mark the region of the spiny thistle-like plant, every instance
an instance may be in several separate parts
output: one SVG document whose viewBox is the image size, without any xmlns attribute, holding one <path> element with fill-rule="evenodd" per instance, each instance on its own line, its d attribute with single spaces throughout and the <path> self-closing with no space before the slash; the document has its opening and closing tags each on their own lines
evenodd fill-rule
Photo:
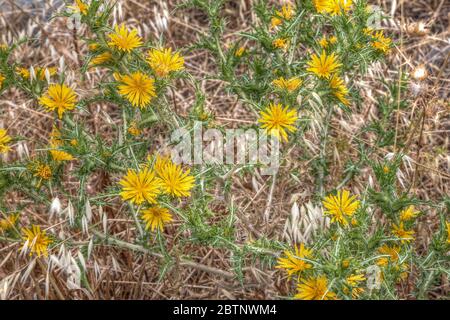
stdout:
<svg viewBox="0 0 450 320">
<path fill-rule="evenodd" d="M 151 254 L 160 260 L 160 280 L 174 265 L 181 264 L 244 282 L 244 269 L 257 263 L 274 272 L 284 274 L 288 290 L 279 297 L 299 299 L 398 299 L 397 287 L 405 282 L 412 286 L 411 297 L 425 298 L 432 287 L 449 274 L 448 252 L 450 244 L 449 200 L 423 202 L 399 185 L 399 174 L 406 164 L 408 144 L 399 140 L 392 124 L 395 110 L 406 107 L 408 79 L 400 73 L 397 83 L 386 83 L 388 97 L 376 97 L 382 118 L 378 121 L 365 123 L 350 140 L 371 132 L 376 136 L 373 146 L 358 145 L 358 155 L 348 161 L 344 176 L 335 184 L 330 183 L 330 128 L 337 113 L 350 117 L 362 104 L 358 82 L 372 64 L 383 60 L 395 44 L 386 31 L 373 29 L 368 22 L 373 13 L 364 0 L 302 0 L 273 4 L 263 0 L 255 1 L 253 9 L 258 21 L 245 31 L 226 37 L 225 0 L 189 0 L 181 2 L 177 10 L 198 9 L 208 17 L 208 32 L 198 34 L 198 41 L 186 49 L 167 46 L 163 38 L 145 38 L 136 26 L 112 22 L 113 0 L 77 0 L 57 15 L 75 23 L 74 35 L 77 31 L 77 18 L 86 30 L 81 40 L 88 53 L 80 56 L 77 77 L 68 77 L 67 66 L 29 66 L 12 59 L 14 51 L 30 39 L 22 39 L 0 48 L 0 93 L 18 90 L 34 101 L 35 110 L 51 119 L 51 134 L 38 144 L 31 157 L 11 161 L 1 160 L 0 177 L 0 242 L 21 244 L 17 248 L 27 260 L 36 257 L 43 261 L 67 248 L 82 248 L 78 263 L 82 267 L 95 246 L 105 243 L 127 249 Z M 214 61 L 214 79 L 225 84 L 227 92 L 243 105 L 254 118 L 240 125 L 240 129 L 258 128 L 280 142 L 280 163 L 285 163 L 291 149 L 303 152 L 298 160 L 307 163 L 313 173 L 314 194 L 311 198 L 320 214 L 311 218 L 308 229 L 312 236 L 286 242 L 281 235 L 252 237 L 242 241 L 236 231 L 237 213 L 233 200 L 233 174 L 260 174 L 261 164 L 178 164 L 167 154 L 167 146 L 156 137 L 156 131 L 168 140 L 174 131 L 181 128 L 193 133 L 197 123 L 225 132 L 206 107 L 205 94 L 185 63 L 186 54 L 204 49 Z M 28 199 L 27 203 L 50 208 L 50 220 L 55 213 L 66 230 L 87 235 L 87 241 L 79 242 L 38 224 L 45 220 L 32 221 L 21 212 L 24 207 L 11 208 L 5 198 L 16 193 Z M 232 272 L 193 262 L 188 251 L 192 245 L 228 251 Z M 431 207 L 440 215 L 440 225 L 426 251 L 415 247 L 417 222 Z M 85 123 L 86 117 L 97 117 L 96 103 L 107 103 L 109 134 L 107 139 Z M 186 114 L 177 109 L 173 98 L 179 86 L 191 86 L 196 94 Z M 24 138 L 0 127 L 0 154 L 7 154 Z M 355 193 L 350 183 L 365 170 L 372 172 L 375 179 L 367 182 L 363 191 Z M 111 221 L 127 219 L 131 227 L 117 234 L 126 234 L 127 242 L 114 235 Z M 101 76 L 91 89 L 81 92 L 78 88 L 95 70 L 101 70 Z M 219 215 L 213 204 L 217 187 L 227 203 Z M 79 273 L 77 286 L 92 290 L 84 266 Z M 320 141 L 313 156 L 307 134 L 316 131 Z M 93 192 L 88 191 L 93 176 L 101 176 L 104 183 Z M 391 146 L 394 153 L 382 159 L 376 157 L 376 150 Z M 119 119 L 109 119 L 108 111 L 120 115 Z M 300 173 L 292 171 L 291 176 L 298 179 Z"/>
</svg>

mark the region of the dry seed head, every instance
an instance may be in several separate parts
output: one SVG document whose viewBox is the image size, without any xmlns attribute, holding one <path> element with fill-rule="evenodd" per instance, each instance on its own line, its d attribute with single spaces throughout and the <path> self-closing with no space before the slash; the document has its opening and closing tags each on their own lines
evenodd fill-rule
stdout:
<svg viewBox="0 0 450 320">
<path fill-rule="evenodd" d="M 423 36 L 428 34 L 430 30 L 426 28 L 426 26 L 424 22 L 420 21 L 421 22 L 415 22 L 410 24 L 406 26 L 406 30 L 409 35 L 416 36 Z"/>
<path fill-rule="evenodd" d="M 61 203 L 58 197 L 55 197 L 52 201 L 49 212 L 50 218 L 55 214 L 58 216 L 60 215 L 62 211 L 61 208 Z"/>
<path fill-rule="evenodd" d="M 412 77 L 416 80 L 417 80 L 421 81 L 426 79 L 428 75 L 427 69 L 426 69 L 425 65 L 421 64 L 414 68 L 413 72 L 412 73 Z"/>
</svg>

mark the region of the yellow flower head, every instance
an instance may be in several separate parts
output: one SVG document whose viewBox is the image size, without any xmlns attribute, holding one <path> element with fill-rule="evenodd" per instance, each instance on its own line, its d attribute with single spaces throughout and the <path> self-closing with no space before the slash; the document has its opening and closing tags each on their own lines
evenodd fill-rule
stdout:
<svg viewBox="0 0 450 320">
<path fill-rule="evenodd" d="M 243 46 L 240 47 L 236 50 L 235 55 L 236 57 L 240 57 L 246 52 L 246 48 Z"/>
<path fill-rule="evenodd" d="M 96 51 L 100 46 L 99 44 L 94 42 L 95 43 L 92 43 L 88 44 L 88 47 L 90 51 Z"/>
<path fill-rule="evenodd" d="M 353 287 L 359 286 L 359 283 L 366 280 L 366 279 L 363 274 L 352 274 L 352 275 L 346 278 L 346 280 L 347 284 Z"/>
<path fill-rule="evenodd" d="M 377 260 L 377 265 L 382 266 L 387 266 L 389 262 L 390 262 L 394 263 L 398 261 L 401 248 L 397 246 L 394 246 L 390 247 L 389 245 L 385 244 L 377 250 L 381 255 L 385 255 L 388 257 L 382 257 Z"/>
<path fill-rule="evenodd" d="M 329 39 L 329 43 L 332 44 L 333 44 L 337 43 L 337 39 L 338 40 L 336 36 L 331 36 Z"/>
<path fill-rule="evenodd" d="M 288 46 L 288 39 L 282 38 L 276 38 L 272 43 L 272 45 L 276 48 L 286 50 Z"/>
<path fill-rule="evenodd" d="M 327 55 L 324 49 L 319 57 L 317 54 L 313 54 L 310 61 L 307 63 L 309 67 L 307 70 L 315 74 L 321 78 L 330 78 L 331 74 L 337 71 L 342 64 L 338 62 L 336 54 L 332 53 L 331 55 Z"/>
<path fill-rule="evenodd" d="M 313 0 L 313 3 L 317 12 L 323 14 L 327 13 L 331 11 L 331 6 L 330 1 L 332 0 Z"/>
<path fill-rule="evenodd" d="M 274 28 L 282 23 L 282 19 L 289 21 L 293 16 L 294 12 L 293 8 L 291 4 L 286 4 L 282 6 L 281 11 L 276 10 L 274 15 L 276 16 L 272 17 L 271 24 L 272 28 Z"/>
<path fill-rule="evenodd" d="M 329 0 L 329 11 L 332 16 L 335 15 L 339 15 L 347 13 L 351 8 L 352 4 L 352 0 Z"/>
<path fill-rule="evenodd" d="M 332 222 L 337 222 L 344 226 L 348 225 L 347 217 L 351 217 L 358 209 L 360 205 L 360 201 L 356 200 L 356 196 L 350 196 L 350 192 L 347 190 L 339 190 L 336 195 L 328 195 L 322 202 L 325 208 L 328 209 L 324 213 L 332 216 Z"/>
<path fill-rule="evenodd" d="M 77 12 L 79 12 L 83 15 L 86 15 L 88 12 L 89 6 L 85 4 L 82 0 L 75 0 L 75 4 L 73 6 L 69 6 L 67 7 Z"/>
<path fill-rule="evenodd" d="M 148 54 L 147 61 L 150 66 L 159 77 L 163 77 L 167 76 L 170 72 L 184 70 L 184 58 L 177 52 L 172 55 L 172 48 L 162 49 L 152 49 Z"/>
<path fill-rule="evenodd" d="M 289 106 L 284 107 L 280 104 L 273 104 L 271 103 L 265 110 L 260 112 L 260 118 L 258 122 L 262 123 L 261 127 L 266 130 L 267 133 L 275 136 L 279 139 L 281 137 L 284 141 L 288 141 L 288 135 L 286 131 L 292 132 L 296 132 L 296 128 L 293 124 L 298 120 L 297 111 L 294 109 L 289 109 Z"/>
<path fill-rule="evenodd" d="M 128 131 L 128 133 L 134 136 L 138 136 L 141 134 L 141 130 L 138 127 L 136 122 L 134 121 L 132 121 L 130 126 L 127 131 Z"/>
<path fill-rule="evenodd" d="M 134 49 L 142 45 L 142 40 L 137 34 L 137 29 L 132 29 L 130 32 L 123 23 L 122 25 L 121 23 L 120 28 L 117 24 L 115 27 L 115 32 L 108 35 L 110 42 L 108 42 L 108 46 L 114 47 L 121 51 L 129 53 Z"/>
<path fill-rule="evenodd" d="M 172 215 L 167 208 L 164 208 L 157 206 L 153 207 L 143 210 L 142 211 L 142 220 L 144 221 L 146 230 L 154 231 L 157 227 L 161 231 L 163 231 L 163 228 L 166 223 L 173 221 Z"/>
<path fill-rule="evenodd" d="M 0 128 L 0 153 L 6 153 L 11 149 L 9 145 L 10 141 L 11 141 L 11 137 L 8 135 L 6 130 L 2 128 Z"/>
<path fill-rule="evenodd" d="M 173 164 L 173 162 L 171 160 L 170 156 L 162 156 L 159 154 L 157 154 L 155 160 L 154 166 L 153 167 L 157 175 L 160 176 L 162 173 L 166 165 L 167 166 L 169 164 Z M 149 160 L 150 162 L 151 158 L 149 155 Z"/>
<path fill-rule="evenodd" d="M 280 25 L 283 21 L 279 17 L 273 16 L 271 19 L 271 28 L 273 29 Z"/>
<path fill-rule="evenodd" d="M 22 248 L 27 248 L 30 252 L 30 256 L 35 253 L 39 257 L 43 254 L 46 258 L 48 255 L 48 246 L 52 243 L 51 239 L 47 236 L 45 231 L 41 231 L 40 226 L 32 225 L 31 228 L 23 228 L 22 230 L 24 243 Z"/>
<path fill-rule="evenodd" d="M 392 233 L 396 236 L 401 239 L 401 243 L 406 243 L 411 241 L 414 240 L 414 236 L 415 232 L 411 230 L 409 231 L 404 229 L 404 223 L 402 222 L 401 221 L 399 225 L 393 224 L 393 226 Z"/>
<path fill-rule="evenodd" d="M 299 88 L 302 83 L 301 79 L 295 77 L 288 79 L 282 78 L 284 77 L 280 77 L 272 82 L 272 83 L 275 87 L 279 89 L 284 90 L 291 92 L 294 91 Z"/>
<path fill-rule="evenodd" d="M 328 281 L 325 275 L 320 276 L 308 278 L 309 279 L 301 279 L 297 287 L 297 293 L 294 298 L 302 300 L 334 300 L 337 298 L 335 292 L 329 291 L 328 287 Z"/>
<path fill-rule="evenodd" d="M 0 75 L 0 89 L 2 87 L 3 83 L 6 78 L 1 74 Z"/>
<path fill-rule="evenodd" d="M 70 161 L 75 159 L 72 155 L 67 152 L 61 150 L 53 149 L 49 151 L 53 159 L 54 160 L 58 162 L 66 161 Z"/>
<path fill-rule="evenodd" d="M 38 164 L 35 169 L 34 176 L 42 179 L 47 180 L 51 178 L 52 172 L 50 166 L 45 164 Z"/>
<path fill-rule="evenodd" d="M 46 74 L 48 73 L 50 77 L 51 76 L 55 75 L 57 71 L 57 68 L 53 67 L 44 68 L 40 67 L 35 67 L 34 69 L 34 73 L 36 76 L 36 78 L 42 81 L 46 79 Z M 16 67 L 16 72 L 21 75 L 24 79 L 29 79 L 30 77 L 30 70 L 26 68 L 20 67 Z"/>
<path fill-rule="evenodd" d="M 19 215 L 17 214 L 13 214 L 8 216 L 7 217 L 0 220 L 0 232 L 3 232 L 12 229 L 15 225 L 18 219 Z M 3 215 L 1 214 L 0 214 L 1 217 Z"/>
<path fill-rule="evenodd" d="M 342 78 L 335 74 L 333 74 L 329 82 L 334 96 L 345 105 L 347 106 L 351 103 L 350 102 L 347 98 L 348 92 L 349 92 Z"/>
<path fill-rule="evenodd" d="M 323 48 L 327 48 L 329 43 L 328 42 L 327 38 L 328 37 L 324 36 L 319 40 L 319 45 Z"/>
<path fill-rule="evenodd" d="M 119 183 L 122 187 L 120 194 L 123 200 L 139 205 L 146 201 L 152 204 L 156 203 L 156 198 L 161 192 L 161 180 L 155 176 L 155 172 L 145 167 L 141 170 L 137 171 L 129 169 L 126 174 Z"/>
<path fill-rule="evenodd" d="M 61 139 L 61 133 L 59 129 L 54 125 L 52 129 L 52 131 L 50 135 L 50 139 L 49 142 L 52 147 L 55 147 L 63 145 L 63 141 Z"/>
<path fill-rule="evenodd" d="M 378 31 L 374 36 L 375 40 L 372 42 L 372 46 L 376 49 L 386 54 L 387 53 L 389 52 L 392 41 L 390 38 L 384 36 L 383 31 Z"/>
<path fill-rule="evenodd" d="M 195 182 L 195 178 L 190 175 L 190 168 L 183 172 L 181 165 L 177 165 L 168 160 L 166 164 L 161 166 L 161 168 L 157 168 L 158 175 L 161 179 L 163 192 L 173 196 L 180 197 L 186 197 L 190 196 L 190 191 L 193 187 Z"/>
<path fill-rule="evenodd" d="M 111 61 L 112 57 L 112 56 L 111 52 L 107 51 L 106 51 L 92 58 L 89 64 L 91 66 L 95 66 L 107 63 L 107 62 Z"/>
<path fill-rule="evenodd" d="M 362 30 L 363 32 L 366 36 L 373 36 L 374 29 L 373 31 L 373 29 L 369 27 L 366 27 Z"/>
<path fill-rule="evenodd" d="M 70 88 L 63 84 L 54 84 L 50 85 L 47 91 L 43 96 L 39 98 L 39 103 L 49 112 L 57 111 L 58 115 L 61 120 L 64 112 L 74 109 L 77 102 L 77 96 L 74 91 Z"/>
<path fill-rule="evenodd" d="M 348 268 L 350 265 L 350 260 L 348 259 L 344 259 L 342 262 L 342 267 L 344 268 Z"/>
<path fill-rule="evenodd" d="M 401 211 L 400 216 L 400 220 L 403 221 L 408 221 L 413 219 L 417 217 L 420 212 L 414 210 L 416 209 L 412 205 L 410 206 L 404 210 Z"/>
<path fill-rule="evenodd" d="M 278 264 L 275 268 L 281 269 L 285 269 L 290 276 L 296 273 L 299 273 L 307 269 L 311 269 L 313 266 L 300 258 L 311 258 L 312 254 L 312 250 L 305 248 L 303 243 L 299 246 L 295 246 L 295 252 L 289 251 L 288 250 L 284 251 L 286 258 L 278 258 Z"/>
<path fill-rule="evenodd" d="M 30 77 L 30 73 L 29 69 L 21 67 L 16 67 L 16 72 L 21 75 L 24 79 L 29 79 Z"/>
<path fill-rule="evenodd" d="M 450 244 L 450 222 L 446 221 L 447 237 L 447 244 Z"/>
<path fill-rule="evenodd" d="M 135 72 L 130 75 L 118 76 L 117 78 L 121 83 L 118 87 L 119 93 L 127 99 L 134 107 L 138 107 L 144 109 L 150 102 L 153 97 L 156 97 L 156 94 L 154 85 L 154 81 L 155 80 L 140 72 Z"/>
</svg>

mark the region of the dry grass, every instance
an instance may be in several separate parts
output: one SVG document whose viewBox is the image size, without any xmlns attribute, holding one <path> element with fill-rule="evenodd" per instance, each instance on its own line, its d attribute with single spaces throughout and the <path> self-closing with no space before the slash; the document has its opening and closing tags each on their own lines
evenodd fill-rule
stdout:
<svg viewBox="0 0 450 320">
<path fill-rule="evenodd" d="M 361 109 L 355 111 L 350 119 L 342 114 L 335 117 L 329 130 L 329 158 L 333 163 L 324 188 L 329 189 L 339 184 L 345 161 L 357 155 L 356 142 L 373 145 L 373 137 L 369 134 L 358 136 L 353 135 L 366 121 L 379 116 L 372 96 L 387 94 L 376 79 L 382 77 L 396 81 L 399 69 L 410 74 L 417 65 L 424 64 L 429 72 L 428 78 L 419 84 L 414 102 L 404 111 L 399 112 L 396 123 L 398 138 L 410 141 L 404 151 L 412 160 L 412 168 L 403 167 L 405 186 L 422 200 L 441 198 L 449 193 L 449 85 L 450 26 L 449 22 L 450 2 L 442 0 L 401 1 L 372 1 L 394 16 L 388 26 L 390 32 L 399 42 L 386 63 L 372 66 L 367 75 L 359 81 L 363 101 Z M 0 290 L 0 297 L 11 299 L 168 299 L 273 299 L 288 295 L 289 290 L 282 274 L 258 263 L 244 269 L 245 280 L 242 285 L 230 275 L 230 255 L 228 251 L 189 244 L 179 249 L 175 240 L 177 222 L 166 231 L 168 247 L 189 258 L 178 262 L 164 279 L 159 279 L 159 257 L 139 247 L 120 242 L 96 245 L 85 265 L 91 290 L 70 288 L 70 272 L 76 272 L 69 258 L 78 256 L 75 250 L 59 253 L 59 267 L 55 262 L 51 270 L 39 260 L 31 264 L 19 254 L 19 243 L 0 242 L 0 283 L 6 284 L 7 290 Z M 313 196 L 316 188 L 307 163 L 299 161 L 300 151 L 292 149 L 276 178 L 247 175 L 235 175 L 231 200 L 224 198 L 218 184 L 217 199 L 210 208 L 220 217 L 232 201 L 237 210 L 237 242 L 242 243 L 261 236 L 282 240 L 290 232 L 283 232 L 293 204 L 305 205 Z M 36 36 L 36 41 L 23 46 L 13 57 L 25 65 L 60 65 L 62 56 L 69 69 L 75 70 L 80 63 L 79 59 L 87 50 L 68 28 L 64 19 L 46 20 L 53 4 L 47 1 L 43 10 L 19 5 L 13 0 L 0 0 L 0 33 L 5 42 L 24 34 Z M 171 13 L 180 0 L 154 1 L 119 0 L 119 6 L 115 13 L 116 19 L 139 27 L 144 38 L 159 38 L 157 22 L 166 18 L 168 27 L 161 35 L 172 46 L 178 48 L 187 46 L 195 40 L 195 33 L 206 31 L 205 17 L 196 11 Z M 32 154 L 39 142 L 46 141 L 52 127 L 52 118 L 38 109 L 17 90 L 9 90 L 0 100 L 0 123 L 14 135 L 26 136 L 28 151 Z M 218 122 L 228 126 L 255 120 L 255 116 L 224 91 L 224 83 L 207 79 L 215 73 L 212 59 L 204 52 L 197 51 L 186 54 L 186 66 L 201 82 L 202 88 L 207 94 L 207 104 Z M 22 221 L 25 225 L 30 217 L 55 233 L 88 249 L 91 238 L 83 233 L 67 233 L 62 226 L 64 222 L 48 216 L 48 207 L 37 207 L 20 194 L 9 194 L 7 207 L 23 206 Z M 125 242 L 133 243 L 135 232 L 133 222 L 125 220 L 121 201 L 113 201 L 106 207 L 93 209 L 93 224 L 101 225 L 107 220 L 108 233 Z M 100 133 L 106 140 L 111 139 L 109 121 L 121 122 L 120 108 L 112 105 L 100 104 L 92 107 L 93 117 L 81 116 L 92 132 Z M 248 29 L 256 18 L 250 13 L 253 0 L 229 1 L 226 12 L 229 22 L 227 40 L 233 41 L 235 32 Z M 425 251 L 438 222 L 434 212 L 429 212 L 419 224 L 417 247 Z M 173 97 L 178 112 L 184 115 L 194 101 L 193 88 L 180 84 Z M 102 171 L 89 182 L 89 194 L 101 192 L 115 180 Z M 82 97 L 90 91 L 95 81 L 103 76 L 101 72 L 96 72 L 78 83 L 77 91 Z M 352 182 L 351 187 L 355 192 L 362 191 L 372 173 L 368 171 Z M 318 153 L 318 136 L 312 130 L 307 137 L 311 153 Z M 435 289 L 434 298 L 447 294 L 448 286 Z M 295 182 L 289 173 L 295 170 L 301 178 L 301 183 Z M 78 181 L 65 181 L 75 193 Z M 377 154 L 381 158 L 393 150 L 380 149 Z M 68 82 L 78 78 L 76 73 L 68 71 Z M 401 289 L 406 299 L 411 289 L 406 285 Z M 12 161 L 21 155 L 14 151 L 9 156 Z M 160 134 L 158 128 L 145 134 Z M 425 25 L 425 32 L 420 32 L 421 22 Z"/>
</svg>

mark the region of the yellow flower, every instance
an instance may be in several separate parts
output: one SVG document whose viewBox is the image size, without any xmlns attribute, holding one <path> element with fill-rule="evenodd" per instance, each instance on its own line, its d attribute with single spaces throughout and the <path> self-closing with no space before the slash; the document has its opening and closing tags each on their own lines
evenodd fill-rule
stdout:
<svg viewBox="0 0 450 320">
<path fill-rule="evenodd" d="M 282 38 L 276 38 L 272 43 L 272 45 L 276 48 L 286 50 L 288 46 L 288 39 Z"/>
<path fill-rule="evenodd" d="M 450 222 L 448 222 L 446 221 L 447 237 L 447 244 L 450 244 Z"/>
<path fill-rule="evenodd" d="M 73 6 L 69 6 L 67 7 L 81 13 L 82 15 L 86 15 L 88 12 L 88 8 L 90 7 L 83 2 L 84 1 L 79 0 L 75 0 L 75 5 Z"/>
<path fill-rule="evenodd" d="M 401 221 L 399 225 L 393 224 L 393 226 L 392 233 L 396 236 L 401 239 L 401 243 L 406 243 L 412 240 L 414 240 L 414 236 L 415 232 L 411 230 L 409 231 L 404 229 L 404 225 Z"/>
<path fill-rule="evenodd" d="M 319 41 L 319 45 L 323 48 L 327 48 L 328 46 L 328 41 L 326 36 L 323 36 Z"/>
<path fill-rule="evenodd" d="M 16 72 L 21 75 L 24 79 L 29 79 L 30 77 L 30 73 L 28 69 L 26 68 L 20 67 L 16 67 Z"/>
<path fill-rule="evenodd" d="M 88 47 L 90 51 L 94 51 L 98 49 L 100 45 L 97 43 L 90 43 L 88 46 Z"/>
<path fill-rule="evenodd" d="M 91 66 L 95 66 L 107 63 L 108 62 L 112 59 L 112 55 L 111 52 L 107 51 L 105 52 L 100 54 L 92 58 L 89 64 Z"/>
<path fill-rule="evenodd" d="M 36 78 L 42 81 L 46 79 L 46 75 L 47 71 L 50 76 L 51 76 L 55 75 L 57 71 L 57 68 L 53 67 L 44 68 L 40 67 L 37 67 L 33 69 L 36 76 Z M 30 77 L 30 73 L 29 69 L 21 67 L 16 67 L 16 72 L 20 74 L 24 79 L 29 79 Z"/>
<path fill-rule="evenodd" d="M 330 86 L 332 90 L 334 96 L 340 100 L 344 105 L 349 106 L 350 102 L 347 98 L 348 92 L 349 92 L 342 78 L 335 74 L 333 74 L 330 80 Z"/>
<path fill-rule="evenodd" d="M 289 276 L 296 273 L 300 273 L 307 269 L 311 269 L 313 266 L 300 258 L 310 258 L 312 255 L 312 250 L 306 248 L 302 242 L 299 246 L 295 246 L 295 252 L 289 251 L 288 250 L 284 251 L 286 258 L 278 258 L 278 264 L 275 268 L 281 269 L 285 269 Z"/>
<path fill-rule="evenodd" d="M 292 5 L 288 3 L 282 6 L 281 11 L 275 11 L 276 15 L 286 20 L 290 20 L 293 16 L 294 15 L 294 11 Z"/>
<path fill-rule="evenodd" d="M 145 167 L 141 170 L 137 171 L 129 169 L 126 174 L 119 183 L 122 187 L 120 194 L 123 200 L 139 205 L 146 201 L 153 204 L 156 203 L 156 198 L 161 192 L 161 180 L 155 176 L 154 172 L 148 168 Z"/>
<path fill-rule="evenodd" d="M 293 9 L 291 4 L 286 4 L 282 6 L 281 11 L 276 10 L 275 12 L 275 16 L 271 18 L 271 25 L 273 29 L 282 23 L 282 19 L 286 20 L 290 20 L 293 17 L 294 13 Z"/>
<path fill-rule="evenodd" d="M 182 70 L 184 69 L 184 59 L 178 52 L 173 54 L 171 48 L 163 49 L 156 50 L 158 49 L 152 49 L 148 54 L 147 61 L 150 66 L 159 77 L 163 77 L 167 76 L 170 72 Z"/>
<path fill-rule="evenodd" d="M 330 0 L 313 0 L 313 3 L 317 12 L 323 14 L 330 12 L 331 8 Z"/>
<path fill-rule="evenodd" d="M 58 128 L 54 125 L 52 129 L 52 131 L 50 135 L 50 139 L 49 142 L 52 147 L 57 147 L 63 145 L 63 141 L 61 139 L 61 133 Z"/>
<path fill-rule="evenodd" d="M 35 253 L 39 257 L 43 254 L 46 258 L 48 255 L 48 246 L 52 243 L 51 239 L 47 236 L 45 231 L 41 231 L 40 226 L 32 225 L 31 228 L 23 228 L 22 230 L 24 243 L 22 248 L 27 248 L 30 252 L 30 256 Z"/>
<path fill-rule="evenodd" d="M 333 44 L 337 43 L 337 39 L 338 40 L 336 36 L 331 36 L 329 39 L 329 43 L 332 44 Z"/>
<path fill-rule="evenodd" d="M 135 72 L 130 75 L 118 76 L 118 80 L 122 83 L 118 87 L 119 93 L 127 99 L 134 107 L 138 107 L 144 109 L 150 102 L 153 97 L 156 97 L 156 94 L 154 85 L 154 81 L 155 80 L 140 72 Z"/>
<path fill-rule="evenodd" d="M 372 36 L 373 35 L 373 31 L 375 30 L 371 29 L 373 28 L 367 27 L 363 29 L 363 33 L 368 36 Z"/>
<path fill-rule="evenodd" d="M 16 223 L 18 219 L 19 215 L 17 214 L 13 214 L 8 216 L 7 217 L 0 220 L 0 231 L 3 232 L 12 229 Z"/>
<path fill-rule="evenodd" d="M 280 25 L 281 23 L 282 25 L 282 20 L 279 18 L 274 16 L 274 17 L 271 18 L 271 28 L 273 29 Z"/>
<path fill-rule="evenodd" d="M 351 8 L 352 4 L 352 0 L 329 0 L 329 11 L 332 16 L 335 15 L 340 15 L 348 12 Z"/>
<path fill-rule="evenodd" d="M 328 290 L 327 285 L 328 287 L 328 281 L 325 275 L 320 276 L 308 278 L 309 279 L 301 279 L 297 287 L 297 293 L 295 296 L 296 299 L 305 300 L 334 300 L 337 298 L 335 293 Z"/>
<path fill-rule="evenodd" d="M 376 49 L 383 52 L 383 53 L 387 53 L 390 49 L 390 48 L 392 41 L 390 38 L 384 36 L 383 31 L 378 31 L 374 36 L 375 40 L 372 42 L 372 46 Z"/>
<path fill-rule="evenodd" d="M 299 78 L 295 77 L 288 79 L 286 79 L 282 77 L 280 77 L 272 82 L 273 85 L 279 89 L 284 90 L 291 92 L 297 89 L 302 83 L 302 82 Z"/>
<path fill-rule="evenodd" d="M 163 192 L 173 196 L 180 197 L 186 197 L 190 196 L 190 190 L 194 187 L 195 178 L 190 175 L 190 168 L 183 172 L 181 165 L 177 165 L 169 161 L 158 170 L 158 175 L 161 179 Z"/>
<path fill-rule="evenodd" d="M 378 252 L 383 255 L 387 255 L 389 257 L 382 257 L 377 260 L 377 265 L 382 266 L 387 266 L 389 262 L 395 263 L 399 260 L 400 247 L 396 246 L 391 247 L 386 244 L 383 245 L 383 246 L 378 249 Z"/>
<path fill-rule="evenodd" d="M 409 206 L 409 207 L 402 211 L 401 210 L 400 216 L 400 220 L 403 221 L 408 221 L 417 217 L 420 212 L 416 211 L 415 210 L 414 206 Z"/>
<path fill-rule="evenodd" d="M 3 83 L 6 78 L 1 74 L 0 75 L 0 89 L 2 87 Z"/>
<path fill-rule="evenodd" d="M 350 261 L 348 259 L 344 259 L 342 262 L 342 267 L 344 268 L 348 268 L 350 264 Z"/>
<path fill-rule="evenodd" d="M 39 102 L 49 113 L 56 110 L 60 119 L 62 118 L 64 112 L 74 109 L 77 101 L 77 96 L 74 91 L 70 88 L 63 84 L 54 84 L 50 85 L 45 95 L 39 98 Z"/>
<path fill-rule="evenodd" d="M 75 159 L 72 155 L 64 151 L 55 149 L 50 150 L 50 152 L 53 159 L 54 160 L 58 162 L 66 161 L 70 161 Z"/>
<path fill-rule="evenodd" d="M 352 275 L 346 278 L 346 280 L 347 284 L 353 287 L 357 286 L 360 284 L 358 283 L 366 280 L 366 279 L 363 274 L 352 274 Z"/>
<path fill-rule="evenodd" d="M 124 24 L 120 24 L 120 28 L 117 24 L 115 27 L 115 33 L 109 34 L 110 42 L 108 42 L 108 46 L 114 47 L 121 51 L 129 53 L 134 49 L 142 45 L 142 40 L 137 34 L 137 29 L 133 29 L 130 31 L 126 28 Z"/>
<path fill-rule="evenodd" d="M 286 130 L 290 132 L 295 132 L 296 128 L 293 124 L 298 120 L 297 113 L 296 109 L 291 109 L 287 106 L 283 108 L 282 104 L 273 104 L 271 103 L 265 110 L 260 112 L 260 118 L 258 122 L 262 123 L 261 127 L 266 130 L 267 133 L 275 136 L 279 139 L 281 137 L 284 141 L 288 141 L 288 135 Z"/>
<path fill-rule="evenodd" d="M 173 220 L 172 216 L 167 208 L 163 208 L 158 206 L 156 207 L 152 207 L 148 209 L 142 210 L 142 218 L 146 225 L 145 226 L 146 230 L 152 229 L 150 230 L 153 231 L 157 228 L 162 231 L 165 224 Z"/>
<path fill-rule="evenodd" d="M 331 55 L 327 55 L 324 49 L 319 57 L 315 54 L 311 55 L 311 60 L 307 63 L 309 67 L 307 70 L 315 74 L 321 78 L 330 78 L 331 74 L 338 70 L 338 69 L 342 64 L 338 62 L 337 56 L 333 52 Z"/>
<path fill-rule="evenodd" d="M 352 274 L 352 275 L 346 278 L 346 281 L 347 285 L 351 287 L 352 298 L 355 299 L 359 297 L 364 291 L 364 289 L 359 287 L 360 283 L 361 282 L 366 280 L 366 279 L 363 274 Z M 348 294 L 348 288 L 344 288 L 344 292 Z"/>
<path fill-rule="evenodd" d="M 246 48 L 243 46 L 240 47 L 236 50 L 235 55 L 236 57 L 240 57 L 246 52 Z"/>
<path fill-rule="evenodd" d="M 0 128 L 0 153 L 6 153 L 11 149 L 9 145 L 8 145 L 12 139 L 11 138 L 7 133 L 7 130 Z"/>
<path fill-rule="evenodd" d="M 46 180 L 50 179 L 52 172 L 50 166 L 45 164 L 38 164 L 35 169 L 35 171 L 34 176 Z"/>
<path fill-rule="evenodd" d="M 127 131 L 128 131 L 128 133 L 134 136 L 138 136 L 141 134 L 141 130 L 138 127 L 136 122 L 134 121 L 132 121 L 130 126 Z"/>
<path fill-rule="evenodd" d="M 156 156 L 155 162 L 153 167 L 157 175 L 160 176 L 162 173 L 166 165 L 167 166 L 169 164 L 173 164 L 171 160 L 170 156 L 162 156 L 158 154 Z M 149 161 L 151 159 L 150 155 L 149 157 Z"/>
<path fill-rule="evenodd" d="M 323 214 L 328 214 L 332 216 L 332 222 L 337 222 L 345 226 L 349 224 L 346 217 L 351 217 L 358 209 L 360 205 L 360 201 L 356 200 L 356 196 L 350 196 L 350 192 L 347 190 L 339 190 L 336 195 L 328 195 L 322 202 L 325 208 L 327 209 Z"/>
</svg>

